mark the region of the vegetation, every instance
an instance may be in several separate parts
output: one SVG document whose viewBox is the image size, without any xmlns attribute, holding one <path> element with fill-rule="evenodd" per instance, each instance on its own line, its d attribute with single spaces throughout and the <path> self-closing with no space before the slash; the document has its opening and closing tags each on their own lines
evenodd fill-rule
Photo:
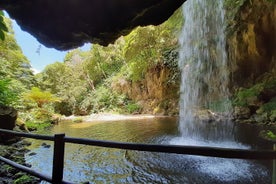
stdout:
<svg viewBox="0 0 276 184">
<path fill-rule="evenodd" d="M 264 123 L 275 122 L 276 120 L 276 103 L 275 90 L 276 88 L 275 73 L 265 73 L 259 80 L 256 84 L 248 88 L 242 88 L 237 91 L 234 96 L 234 105 L 239 107 L 248 108 L 251 112 L 251 119 L 260 123 Z"/>
<path fill-rule="evenodd" d="M 0 40 L 2 40 L 3 41 L 5 37 L 5 32 L 8 32 L 8 29 L 5 23 L 4 19 L 4 15 L 3 11 L 0 11 Z"/>
<path fill-rule="evenodd" d="M 2 105 L 11 106 L 16 108 L 19 112 L 19 116 L 18 121 L 22 123 L 27 122 L 31 122 L 33 123 L 42 121 L 45 122 L 50 122 L 53 111 L 48 111 L 48 116 L 40 116 L 41 112 L 37 111 L 36 109 L 41 107 L 45 104 L 55 101 L 56 99 L 47 92 L 43 92 L 36 88 L 32 88 L 36 85 L 36 81 L 33 72 L 32 72 L 30 63 L 23 53 L 21 49 L 18 45 L 15 39 L 11 21 L 3 16 L 1 13 L 0 24 L 0 29 L 4 34 L 4 39 L 0 40 L 0 103 Z M 5 28 L 3 30 L 3 25 L 7 26 L 7 32 Z M 48 108 L 50 107 L 46 107 L 41 109 L 44 110 Z M 33 117 L 29 116 L 33 115 Z M 45 118 L 47 119 L 40 119 Z"/>
<path fill-rule="evenodd" d="M 53 121 L 53 117 L 56 113 L 64 115 L 86 115 L 92 113 L 107 112 L 126 113 L 130 114 L 143 112 L 144 105 L 138 100 L 125 91 L 119 90 L 114 87 L 122 80 L 127 82 L 128 88 L 139 86 L 145 90 L 145 75 L 152 72 L 157 73 L 164 69 L 170 71 L 170 75 L 166 76 L 166 80 L 164 86 L 170 87 L 178 84 L 180 74 L 177 65 L 178 50 L 177 36 L 182 24 L 182 14 L 180 9 L 170 20 L 159 26 L 138 27 L 127 36 L 119 38 L 116 42 L 105 47 L 94 44 L 89 51 L 82 51 L 78 49 L 70 51 L 62 62 L 56 62 L 48 66 L 40 73 L 36 75 L 33 74 L 30 63 L 16 42 L 12 26 L 12 21 L 5 17 L 2 11 L 0 15 L 0 104 L 14 107 L 19 111 L 18 124 L 25 124 L 29 130 L 36 130 L 41 131 L 50 126 Z M 163 107 L 168 109 L 169 100 L 167 97 L 166 103 L 161 100 L 149 108 Z"/>
<path fill-rule="evenodd" d="M 4 79 L 0 80 L 0 105 L 12 105 L 16 104 L 16 103 L 18 99 L 18 95 L 16 91 L 15 92 L 13 86 L 12 88 L 11 80 L 7 79 Z"/>
<path fill-rule="evenodd" d="M 136 99 L 121 91 L 116 90 L 112 87 L 119 81 L 124 80 L 131 84 L 137 84 L 145 79 L 146 73 L 155 71 L 159 71 L 163 68 L 170 70 L 170 74 L 166 81 L 168 85 L 176 84 L 179 79 L 180 74 L 177 65 L 177 34 L 181 27 L 181 11 L 179 10 L 170 20 L 159 26 L 138 27 L 127 36 L 119 38 L 116 42 L 105 47 L 94 44 L 89 51 L 82 51 L 78 49 L 70 51 L 66 56 L 63 62 L 57 62 L 46 67 L 40 74 L 36 75 L 36 79 L 40 89 L 49 91 L 60 99 L 60 103 L 55 104 L 55 111 L 62 114 L 68 115 L 73 114 L 80 115 L 84 115 L 92 113 L 105 112 L 136 113 L 140 113 L 142 108 Z"/>
<path fill-rule="evenodd" d="M 52 102 L 57 102 L 60 100 L 57 98 L 49 92 L 47 91 L 42 91 L 38 88 L 36 87 L 32 87 L 31 91 L 28 92 L 24 94 L 24 98 L 25 100 L 29 100 L 35 102 L 37 105 L 37 107 L 41 108 L 44 106 L 42 105 L 48 104 Z"/>
</svg>

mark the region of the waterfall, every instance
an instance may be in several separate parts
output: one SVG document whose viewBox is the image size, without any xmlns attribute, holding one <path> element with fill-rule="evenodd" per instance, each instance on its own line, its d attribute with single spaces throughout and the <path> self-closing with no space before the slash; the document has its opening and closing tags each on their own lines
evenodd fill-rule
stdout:
<svg viewBox="0 0 276 184">
<path fill-rule="evenodd" d="M 231 116 L 231 107 L 229 98 L 230 94 L 228 89 L 229 81 L 229 76 L 227 54 L 225 48 L 225 12 L 223 8 L 223 0 L 216 1 L 212 0 L 187 0 L 183 6 L 184 23 L 179 40 L 181 46 L 179 53 L 179 65 L 181 72 L 180 105 L 180 131 L 183 136 L 191 135 L 191 131 L 194 136 L 198 136 L 194 126 L 197 114 L 204 109 L 209 113 L 214 114 L 215 111 L 223 111 L 224 116 Z"/>
</svg>

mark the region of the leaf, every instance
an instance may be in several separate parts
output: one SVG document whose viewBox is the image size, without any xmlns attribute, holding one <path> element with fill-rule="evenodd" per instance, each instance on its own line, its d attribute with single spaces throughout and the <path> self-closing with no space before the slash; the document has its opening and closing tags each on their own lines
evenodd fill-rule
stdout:
<svg viewBox="0 0 276 184">
<path fill-rule="evenodd" d="M 0 21 L 0 30 L 3 31 L 8 32 L 8 29 L 6 25 L 3 21 Z"/>
<path fill-rule="evenodd" d="M 3 31 L 1 29 L 0 32 L 0 39 L 3 41 L 5 39 L 5 35 Z"/>
</svg>

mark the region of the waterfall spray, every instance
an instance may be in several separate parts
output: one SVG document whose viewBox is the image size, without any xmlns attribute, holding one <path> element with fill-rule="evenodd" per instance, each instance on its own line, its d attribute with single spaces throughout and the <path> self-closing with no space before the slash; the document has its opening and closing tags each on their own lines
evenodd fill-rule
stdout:
<svg viewBox="0 0 276 184">
<path fill-rule="evenodd" d="M 195 133 L 193 124 L 196 120 L 197 113 L 203 109 L 208 109 L 211 114 L 213 110 L 222 110 L 230 115 L 231 111 L 229 103 L 229 98 L 230 94 L 228 89 L 229 79 L 228 62 L 225 47 L 225 24 L 224 17 L 225 13 L 223 7 L 223 0 L 218 1 L 208 0 L 189 0 L 184 3 L 183 7 L 184 23 L 179 41 L 180 41 L 181 46 L 179 54 L 179 66 L 182 74 L 181 78 L 180 101 L 180 132 L 185 135 L 190 132 Z"/>
</svg>

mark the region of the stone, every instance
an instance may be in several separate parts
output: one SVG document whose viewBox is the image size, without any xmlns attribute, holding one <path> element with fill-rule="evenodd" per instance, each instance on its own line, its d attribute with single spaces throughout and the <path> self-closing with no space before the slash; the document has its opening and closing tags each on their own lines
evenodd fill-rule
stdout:
<svg viewBox="0 0 276 184">
<path fill-rule="evenodd" d="M 15 127 L 17 115 L 17 111 L 14 108 L 2 105 L 0 105 L 0 129 L 14 130 L 12 129 Z M 4 142 L 6 143 L 14 138 L 14 136 L 0 133 L 0 142 Z"/>
<path fill-rule="evenodd" d="M 251 115 L 251 112 L 249 108 L 247 107 L 243 107 L 238 106 L 234 107 L 234 114 L 236 119 L 249 119 Z"/>
<path fill-rule="evenodd" d="M 28 32 L 38 39 L 37 40 L 46 46 L 55 48 L 59 50 L 67 50 L 81 46 L 85 43 L 98 43 L 102 45 L 107 45 L 113 42 L 119 37 L 128 33 L 134 28 L 138 26 L 152 25 L 156 25 L 160 24 L 169 18 L 186 0 L 119 0 L 82 0 L 78 1 L 74 0 L 61 0 L 57 1 L 43 0 L 28 0 L 24 1 L 20 0 L 0 0 L 0 9 L 7 11 L 11 18 L 15 19 L 22 29 Z"/>
<path fill-rule="evenodd" d="M 15 126 L 17 115 L 17 111 L 12 107 L 1 105 L 0 106 L 0 127 L 1 129 L 5 129 L 12 130 Z"/>
<path fill-rule="evenodd" d="M 219 116 L 215 113 L 207 109 L 200 109 L 202 110 L 197 110 L 195 116 L 195 118 L 203 122 L 210 123 L 215 121 L 219 121 L 220 120 Z"/>
</svg>

